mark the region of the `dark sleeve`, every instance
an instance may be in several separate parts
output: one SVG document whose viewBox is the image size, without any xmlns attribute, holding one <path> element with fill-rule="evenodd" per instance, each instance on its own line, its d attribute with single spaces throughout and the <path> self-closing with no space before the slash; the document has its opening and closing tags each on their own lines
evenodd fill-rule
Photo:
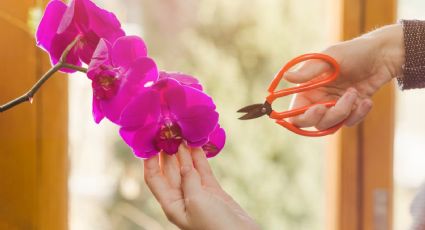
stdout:
<svg viewBox="0 0 425 230">
<path fill-rule="evenodd" d="M 405 64 L 403 67 L 403 76 L 397 79 L 400 86 L 403 90 L 408 89 L 425 88 L 425 21 L 413 20 L 403 20 L 401 21 L 403 28 L 404 37 L 405 53 Z"/>
</svg>

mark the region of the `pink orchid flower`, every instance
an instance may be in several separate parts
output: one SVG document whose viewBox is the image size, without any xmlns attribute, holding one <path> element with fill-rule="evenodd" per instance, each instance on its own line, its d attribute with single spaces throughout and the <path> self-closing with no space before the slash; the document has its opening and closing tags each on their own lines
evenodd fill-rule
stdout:
<svg viewBox="0 0 425 230">
<path fill-rule="evenodd" d="M 80 66 L 84 63 L 89 64 L 99 41 L 102 38 L 111 43 L 114 43 L 116 39 L 125 35 L 120 23 L 117 19 L 114 14 L 100 8 L 89 0 L 71 0 L 69 6 L 59 0 L 52 0 L 48 5 L 36 33 L 37 44 L 50 54 L 52 64 L 57 64 L 63 52 L 68 45 L 80 35 L 80 39 L 74 48 L 72 49 L 67 58 L 67 63 Z M 63 69 L 60 71 L 69 72 L 76 72 L 68 69 Z"/>
<path fill-rule="evenodd" d="M 215 106 L 211 98 L 200 90 L 181 83 L 171 77 L 165 77 L 162 72 L 162 79 L 158 80 L 153 86 L 147 87 L 136 97 L 128 105 L 122 113 L 120 123 L 122 126 L 120 133 L 124 140 L 133 150 L 137 157 L 148 158 L 153 156 L 162 150 L 168 154 L 175 154 L 180 144 L 185 140 L 189 146 L 196 147 L 201 147 L 208 142 L 209 135 L 213 132 L 217 125 L 218 119 L 218 114 L 215 110 Z"/>
<path fill-rule="evenodd" d="M 93 114 L 95 122 L 98 123 L 105 117 L 118 125 L 121 113 L 134 96 L 137 95 L 139 90 L 143 89 L 146 83 L 156 81 L 158 77 L 158 71 L 155 62 L 151 59 L 147 57 L 147 50 L 145 44 L 141 38 L 134 36 L 126 36 L 119 38 L 112 46 L 108 41 L 101 39 L 90 63 L 87 75 L 92 80 L 93 96 Z"/>
<path fill-rule="evenodd" d="M 224 146 L 226 141 L 226 135 L 224 130 L 218 125 L 210 135 L 208 143 L 203 146 L 202 147 L 208 158 L 214 157 L 220 153 Z M 202 91 L 203 87 L 195 77 L 183 73 L 173 72 L 168 72 L 161 71 L 159 75 L 159 79 L 171 78 L 178 81 L 180 84 L 188 86 Z"/>
</svg>

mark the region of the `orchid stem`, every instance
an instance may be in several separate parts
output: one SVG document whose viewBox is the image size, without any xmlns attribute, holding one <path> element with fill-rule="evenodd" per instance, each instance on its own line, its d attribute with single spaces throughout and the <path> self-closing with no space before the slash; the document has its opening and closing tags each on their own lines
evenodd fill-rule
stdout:
<svg viewBox="0 0 425 230">
<path fill-rule="evenodd" d="M 66 63 L 63 63 L 62 66 L 62 68 L 65 68 L 75 70 L 79 72 L 86 73 L 87 73 L 88 69 L 87 71 L 87 68 L 82 67 Z"/>
<path fill-rule="evenodd" d="M 61 56 L 59 62 L 55 65 L 42 76 L 37 83 L 35 83 L 31 89 L 27 93 L 1 106 L 0 107 L 0 113 L 10 109 L 24 102 L 32 102 L 34 96 L 44 84 L 48 80 L 57 72 L 61 69 L 64 68 L 70 69 L 85 73 L 87 72 L 87 68 L 81 67 L 66 63 L 66 59 L 69 53 L 79 40 L 81 38 L 78 36 L 72 43 L 68 45 Z"/>
</svg>

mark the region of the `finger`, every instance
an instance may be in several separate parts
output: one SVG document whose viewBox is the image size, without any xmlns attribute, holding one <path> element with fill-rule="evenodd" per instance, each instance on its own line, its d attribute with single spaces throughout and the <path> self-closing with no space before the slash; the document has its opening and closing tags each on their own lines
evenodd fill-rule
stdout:
<svg viewBox="0 0 425 230">
<path fill-rule="evenodd" d="M 313 79 L 330 70 L 331 70 L 331 66 L 327 63 L 325 61 L 319 60 L 310 60 L 305 62 L 304 62 L 300 68 L 296 70 L 285 73 L 284 78 L 288 81 L 294 83 L 302 83 L 307 82 Z"/>
<path fill-rule="evenodd" d="M 176 156 L 174 155 L 169 155 L 164 152 L 160 152 L 160 158 L 161 168 L 164 175 L 167 179 L 171 187 L 176 188 L 180 188 L 181 182 L 180 172 L 179 168 L 179 164 Z"/>
<path fill-rule="evenodd" d="M 314 89 L 304 92 L 298 93 L 293 96 L 291 100 L 290 107 L 290 109 L 300 108 L 306 106 L 313 105 L 319 102 L 334 100 L 336 100 L 340 98 L 341 97 L 336 94 L 323 89 L 319 90 L 320 89 Z"/>
<path fill-rule="evenodd" d="M 303 107 L 312 104 L 311 100 L 303 94 L 299 94 L 301 93 L 297 94 L 296 94 L 292 97 L 289 108 L 291 109 Z"/>
<path fill-rule="evenodd" d="M 359 106 L 350 116 L 345 123 L 348 126 L 353 126 L 361 122 L 366 116 L 369 113 L 373 106 L 373 101 L 370 99 L 364 99 Z"/>
<path fill-rule="evenodd" d="M 356 100 L 358 96 L 357 91 L 353 89 L 349 89 L 337 102 L 335 106 L 327 110 L 327 112 L 316 126 L 316 128 L 320 130 L 324 130 L 334 126 L 348 118 L 352 111 L 352 109 Z"/>
<path fill-rule="evenodd" d="M 183 144 L 179 147 L 179 150 L 177 156 L 180 164 L 180 168 L 182 184 L 182 188 L 183 192 L 185 195 L 185 197 L 196 196 L 202 189 L 201 180 L 200 176 L 196 170 L 194 168 L 191 153 L 189 149 Z"/>
<path fill-rule="evenodd" d="M 306 127 L 310 127 L 314 126 L 319 123 L 325 114 L 327 110 L 326 106 L 321 104 L 310 107 L 304 114 L 294 117 L 293 117 L 288 120 L 296 126 L 301 128 Z"/>
<path fill-rule="evenodd" d="M 172 189 L 171 188 L 167 180 L 163 175 L 159 164 L 159 156 L 155 156 L 151 158 L 144 161 L 144 178 L 146 183 L 151 191 L 155 197 L 160 203 L 162 205 L 164 205 L 168 199 L 167 198 L 168 190 Z"/>
<path fill-rule="evenodd" d="M 194 166 L 198 172 L 201 178 L 201 181 L 204 186 L 219 188 L 221 188 L 213 173 L 211 168 L 208 162 L 205 152 L 200 148 L 195 148 L 192 153 Z"/>
<path fill-rule="evenodd" d="M 171 189 L 170 185 L 165 177 L 162 173 L 159 163 L 159 159 L 158 155 L 144 161 L 144 175 L 146 183 L 153 194 L 160 204 L 166 215 L 169 220 L 179 226 L 185 226 L 186 224 L 185 208 L 182 202 L 178 202 L 182 199 L 181 192 L 179 189 Z"/>
</svg>

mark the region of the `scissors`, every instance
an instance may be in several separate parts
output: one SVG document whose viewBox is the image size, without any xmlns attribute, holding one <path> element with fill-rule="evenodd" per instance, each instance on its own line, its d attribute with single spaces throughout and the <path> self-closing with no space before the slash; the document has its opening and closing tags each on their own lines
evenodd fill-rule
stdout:
<svg viewBox="0 0 425 230">
<path fill-rule="evenodd" d="M 336 60 L 327 55 L 318 53 L 312 53 L 308 54 L 305 54 L 295 58 L 290 61 L 280 70 L 271 83 L 268 89 L 269 94 L 266 98 L 265 102 L 261 104 L 257 104 L 249 105 L 237 111 L 240 113 L 247 113 L 238 119 L 243 120 L 249 120 L 261 117 L 267 115 L 272 119 L 274 119 L 276 123 L 297 134 L 304 136 L 317 137 L 329 135 L 334 133 L 341 128 L 344 122 L 342 122 L 326 130 L 304 130 L 285 120 L 285 119 L 303 114 L 311 107 L 320 104 L 324 105 L 329 108 L 335 106 L 336 100 L 325 102 L 320 102 L 316 104 L 281 112 L 278 112 L 272 109 L 272 104 L 276 99 L 317 88 L 324 86 L 336 80 L 340 72 L 340 67 Z M 281 90 L 276 90 L 285 73 L 298 64 L 312 59 L 321 60 L 329 64 L 332 68 L 332 70 L 326 77 L 318 79 L 318 78 L 312 80 L 294 87 Z"/>
</svg>

